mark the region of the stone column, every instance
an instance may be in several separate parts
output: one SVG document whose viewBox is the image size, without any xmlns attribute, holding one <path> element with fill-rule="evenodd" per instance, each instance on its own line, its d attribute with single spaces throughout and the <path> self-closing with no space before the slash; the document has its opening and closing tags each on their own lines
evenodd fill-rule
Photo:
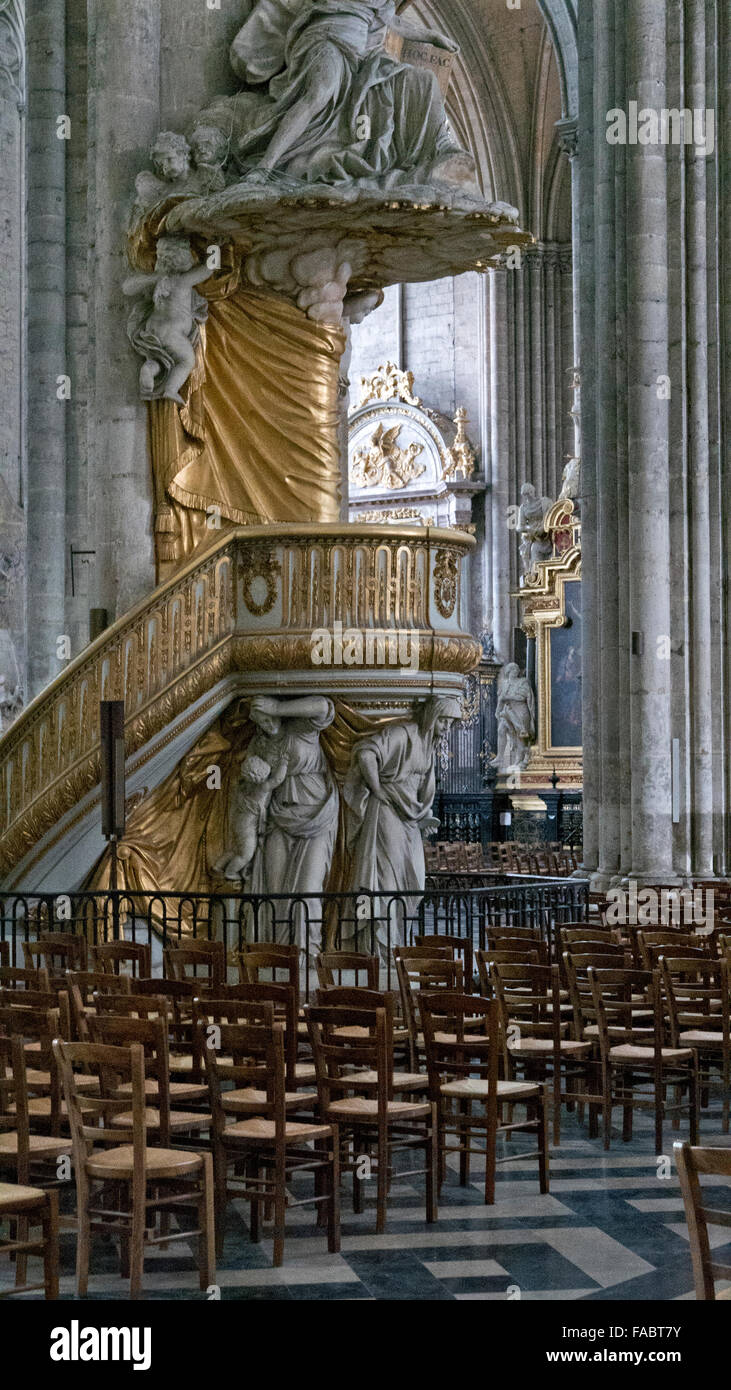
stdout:
<svg viewBox="0 0 731 1390">
<path fill-rule="evenodd" d="M 672 786 L 671 775 L 671 661 L 661 654 L 670 635 L 669 408 L 659 389 L 660 379 L 668 374 L 668 250 L 666 152 L 662 146 L 637 144 L 627 146 L 627 344 L 630 628 L 633 643 L 630 667 L 632 787 L 632 876 L 661 882 L 673 878 Z M 627 94 L 642 107 L 666 107 L 666 14 L 655 0 L 629 0 L 626 16 Z"/>
<path fill-rule="evenodd" d="M 490 398 L 491 448 L 490 533 L 491 538 L 493 637 L 495 650 L 500 660 L 509 661 L 512 655 L 512 621 L 510 591 L 513 580 L 511 569 L 511 548 L 515 547 L 514 532 L 509 529 L 509 507 L 514 504 L 513 489 L 514 474 L 511 465 L 514 444 L 511 438 L 510 363 L 508 344 L 509 289 L 508 278 L 515 273 L 493 269 L 489 274 L 490 294 L 489 330 L 490 346 Z"/>
<path fill-rule="evenodd" d="M 25 573 L 24 458 L 24 384 L 25 178 L 25 99 L 24 8 L 21 0 L 5 0 L 0 7 L 0 145 L 3 155 L 0 165 L 0 206 L 3 210 L 0 244 L 0 550 L 4 569 L 9 572 L 0 591 L 0 676 L 5 680 L 5 695 L 23 699 L 26 689 Z M 15 703 L 0 710 L 0 727 L 7 721 Z"/>
<path fill-rule="evenodd" d="M 148 152 L 159 126 L 160 56 L 160 7 L 145 0 L 92 0 L 90 26 L 90 140 L 93 150 L 93 165 L 90 169 L 90 194 L 96 215 L 89 324 L 90 397 L 89 450 L 97 476 L 93 486 L 98 579 L 97 604 L 119 617 L 155 586 L 152 528 L 152 493 L 148 453 L 146 409 L 138 393 L 138 365 L 125 334 L 129 305 L 123 296 L 121 286 L 129 267 L 126 260 L 126 233 L 137 171 L 147 166 Z"/>
<path fill-rule="evenodd" d="M 65 188 L 67 140 L 59 123 L 66 114 L 65 9 L 64 0 L 27 0 L 27 63 L 28 99 L 27 150 L 28 211 L 27 407 L 29 423 L 27 455 L 28 684 L 30 696 L 37 694 L 63 666 L 57 655 L 59 638 L 65 633 L 65 499 L 66 357 L 65 250 L 66 222 Z"/>
</svg>

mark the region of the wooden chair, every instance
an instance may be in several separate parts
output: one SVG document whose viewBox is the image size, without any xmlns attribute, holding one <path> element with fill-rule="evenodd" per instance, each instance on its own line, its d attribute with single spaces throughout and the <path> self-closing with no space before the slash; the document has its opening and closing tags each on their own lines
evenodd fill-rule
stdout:
<svg viewBox="0 0 731 1390">
<path fill-rule="evenodd" d="M 421 1062 L 424 1057 L 424 1039 L 420 1030 L 415 1002 L 415 993 L 424 987 L 431 990 L 442 988 L 459 993 L 464 992 L 464 976 L 462 963 L 446 956 L 431 958 L 419 955 L 415 956 L 405 953 L 409 948 L 396 948 L 396 966 L 404 1020 L 409 1033 L 410 1047 L 410 1072 L 418 1072 L 421 1068 Z"/>
<path fill-rule="evenodd" d="M 419 934 L 414 937 L 414 945 L 421 947 L 444 947 L 452 950 L 452 958 L 462 960 L 465 981 L 471 983 L 473 979 L 473 944 L 471 938 L 453 935 L 436 933 L 434 934 Z"/>
<path fill-rule="evenodd" d="M 85 970 L 87 966 L 87 942 L 84 936 L 71 933 L 51 932 L 40 935 L 34 942 L 23 942 L 24 961 L 26 968 L 31 969 L 37 964 L 47 969 L 51 979 L 57 976 L 62 976 L 66 970 Z"/>
<path fill-rule="evenodd" d="M 57 1160 L 71 1153 L 71 1141 L 51 1135 L 32 1133 L 28 1108 L 27 1066 L 21 1036 L 9 1037 L 0 1035 L 0 1175 L 11 1176 L 14 1183 L 25 1189 L 33 1188 L 46 1190 L 57 1185 Z M 28 1250 L 16 1251 L 16 1283 L 19 1287 L 25 1283 Z M 22 1244 L 27 1238 L 28 1221 L 21 1211 L 17 1216 L 17 1238 Z"/>
<path fill-rule="evenodd" d="M 731 1179 L 731 1148 L 692 1147 L 688 1142 L 675 1142 L 674 1153 L 679 1175 L 689 1234 L 696 1295 L 696 1300 L 731 1300 L 731 1287 L 717 1293 L 715 1287 L 715 1279 L 731 1280 L 731 1265 L 714 1260 L 708 1234 L 708 1224 L 731 1228 L 731 1211 L 714 1209 L 705 1205 L 702 1187 L 699 1179 L 701 1175 L 716 1176 Z"/>
<path fill-rule="evenodd" d="M 656 968 L 662 955 L 689 959 L 708 959 L 711 955 L 711 938 L 701 938 L 693 933 L 688 933 L 667 929 L 659 931 L 640 929 L 634 933 L 636 962 L 639 969 L 652 970 Z"/>
<path fill-rule="evenodd" d="M 568 1022 L 563 1019 L 558 967 L 543 965 L 493 965 L 492 972 L 501 1013 L 501 1023 L 505 1040 L 506 1077 L 514 1077 L 516 1066 L 522 1066 L 527 1080 L 552 1074 L 553 1108 L 553 1143 L 560 1144 L 561 1108 L 564 1098 L 572 1104 L 584 1098 L 593 1047 L 592 1042 L 571 1037 Z"/>
<path fill-rule="evenodd" d="M 406 1049 L 407 1058 L 410 1057 L 409 1032 L 396 1017 L 396 997 L 392 992 L 333 986 L 335 987 L 317 991 L 316 1004 L 320 1007 L 352 1009 L 371 1009 L 384 1008 L 387 1014 L 389 1038 L 389 1046 L 395 1058 L 397 1049 Z M 426 1073 L 400 1070 L 395 1070 L 392 1079 L 392 1093 L 408 1094 L 426 1091 L 428 1084 Z M 375 1072 L 361 1073 L 361 1079 L 375 1085 Z"/>
<path fill-rule="evenodd" d="M 662 1154 L 665 1087 L 673 1086 L 688 1093 L 691 1142 L 697 1142 L 699 1098 L 697 1058 L 691 1048 L 666 1047 L 658 975 L 651 972 L 631 970 L 588 968 L 598 1028 L 602 1074 L 602 1107 L 605 1150 L 610 1148 L 612 1109 L 621 1104 L 624 1113 L 622 1139 L 626 1142 L 631 1139 L 633 1109 L 652 1104 L 655 1118 L 655 1153 Z M 634 1087 L 638 1078 L 654 1087 L 652 1101 L 635 1095 Z M 652 1032 L 648 1030 L 648 1004 L 652 1011 L 653 1019 Z M 679 1112 L 680 1103 L 673 1108 Z"/>
<path fill-rule="evenodd" d="M 200 989 L 213 988 L 226 981 L 227 970 L 225 944 L 221 941 L 195 940 L 187 940 L 180 941 L 169 941 L 163 955 L 166 975 L 173 980 L 186 981 L 193 978 Z"/>
<path fill-rule="evenodd" d="M 349 1009 L 326 1006 L 309 1007 L 307 1015 L 317 1076 L 320 1111 L 324 1123 L 340 1126 L 341 1137 L 354 1140 L 353 1180 L 355 1210 L 362 1211 L 363 1189 L 357 1156 L 375 1150 L 377 1170 L 377 1234 L 385 1231 L 389 1184 L 395 1153 L 416 1148 L 425 1150 L 425 1169 L 399 1172 L 399 1178 L 426 1173 L 426 1219 L 429 1224 L 437 1220 L 437 1124 L 435 1107 L 430 1101 L 410 1101 L 393 1097 L 393 1058 L 387 1008 Z M 363 1080 L 364 1073 L 376 1079 Z"/>
<path fill-rule="evenodd" d="M 71 1030 L 69 1036 L 69 1040 L 88 1041 L 87 1015 L 96 1011 L 95 994 L 103 994 L 108 992 L 114 994 L 129 993 L 130 981 L 128 976 L 96 971 L 66 971 L 66 986 L 70 1015 Z"/>
<path fill-rule="evenodd" d="M 47 1300 L 58 1299 L 59 1282 L 58 1193 L 54 1190 L 43 1190 L 27 1186 L 0 1182 L 0 1221 L 9 1220 L 18 1228 L 15 1235 L 8 1240 L 0 1239 L 0 1255 L 14 1255 L 16 1260 L 16 1279 L 14 1288 L 0 1290 L 0 1299 L 43 1289 Z M 19 1281 L 19 1273 L 29 1254 L 42 1256 L 44 1268 L 44 1284 L 28 1284 L 25 1280 Z M 41 1227 L 41 1240 L 30 1240 L 28 1227 Z"/>
<path fill-rule="evenodd" d="M 418 1003 L 425 1043 L 431 1098 L 437 1108 L 440 1157 L 440 1180 L 444 1176 L 446 1153 L 457 1152 L 460 1156 L 460 1184 L 468 1184 L 473 1134 L 484 1134 L 485 1170 L 485 1204 L 495 1203 L 497 1133 L 506 1129 L 537 1133 L 540 1192 L 548 1192 L 548 1141 L 546 1095 L 544 1085 L 499 1079 L 500 1041 L 500 1017 L 498 1001 L 442 990 L 432 993 L 420 991 Z M 499 1108 L 503 1103 L 527 1105 L 527 1120 L 505 1126 L 499 1122 Z M 523 1154 L 505 1157 L 501 1162 L 524 1158 Z M 475 1103 L 482 1107 L 481 1113 L 474 1114 Z"/>
<path fill-rule="evenodd" d="M 379 960 L 377 956 L 359 952 L 334 951 L 321 953 L 317 958 L 316 965 L 319 985 L 321 990 L 345 985 L 342 976 L 346 972 L 354 977 L 352 983 L 354 987 L 360 986 L 362 981 L 364 987 L 370 990 L 379 990 Z"/>
<path fill-rule="evenodd" d="M 66 1126 L 66 1110 L 63 1102 L 60 1082 L 53 1058 L 52 1041 L 61 1034 L 68 1039 L 70 1032 L 70 1022 L 67 1009 L 62 1016 L 58 1008 L 20 1008 L 0 1006 L 0 1034 L 6 1037 L 20 1040 L 26 1062 L 27 1112 L 31 1129 L 59 1137 Z M 94 1078 L 87 1078 L 88 1089 L 94 1089 Z M 68 1003 L 65 992 L 63 998 Z"/>
<path fill-rule="evenodd" d="M 220 1024 L 220 1051 L 232 1057 L 234 1066 L 226 1069 L 225 1079 L 234 1081 L 239 1092 L 257 1092 L 255 1115 L 242 1102 L 243 1117 L 231 1121 L 224 1103 L 232 1093 L 223 1093 L 217 1048 L 205 1047 L 212 1107 L 216 1186 L 217 1236 L 219 1251 L 223 1246 L 226 1204 L 230 1199 L 244 1200 L 251 1205 L 251 1239 L 259 1241 L 261 1204 L 274 1205 L 273 1264 L 280 1267 L 284 1258 L 286 1208 L 314 1203 L 327 1207 L 328 1250 L 335 1254 L 340 1247 L 339 1178 L 339 1140 L 337 1126 L 330 1123 L 309 1123 L 288 1118 L 283 1024 L 271 1022 L 267 1024 Z M 314 1173 L 316 1186 L 314 1198 L 294 1201 L 288 1191 L 288 1182 L 295 1174 Z M 228 1167 L 245 1164 L 245 1173 L 234 1186 L 228 1178 Z M 273 1013 L 273 1004 L 253 1006 L 268 1008 Z M 307 1148 L 308 1143 L 316 1146 L 314 1151 Z"/>
<path fill-rule="evenodd" d="M 199 1237 L 199 1278 L 202 1291 L 215 1282 L 213 1175 L 211 1154 L 148 1146 L 145 1125 L 145 1054 L 139 1042 L 122 1048 L 83 1043 L 69 1044 L 57 1039 L 53 1044 L 62 1080 L 72 1132 L 79 1230 L 77 1246 L 77 1290 L 80 1297 L 87 1294 L 92 1233 L 100 1231 L 120 1238 L 123 1274 L 129 1274 L 131 1299 L 139 1298 L 142 1289 L 145 1246 Z M 192 1231 L 165 1231 L 158 1239 L 153 1234 L 149 1216 L 161 1207 L 167 1213 L 192 1207 L 197 1211 L 197 1227 Z M 85 1075 L 95 1070 L 99 1078 L 99 1094 L 92 1099 L 93 1121 L 87 1124 L 86 1103 L 75 1086 L 77 1068 Z M 132 1114 L 131 1124 L 116 1125 L 116 1117 Z M 97 1200 L 95 1189 L 100 1183 L 107 1191 Z M 117 1185 L 117 1203 L 113 1204 L 111 1185 Z M 130 1087 L 120 1096 L 121 1086 Z"/>
<path fill-rule="evenodd" d="M 2 965 L 0 969 L 0 990 L 16 990 L 20 993 L 26 989 L 43 991 L 47 992 L 51 989 L 47 970 L 43 967 L 25 968 Z"/>
<path fill-rule="evenodd" d="M 126 974 L 134 978 L 149 978 L 151 974 L 151 949 L 148 944 L 124 941 L 92 945 L 89 950 L 91 970 L 119 976 Z"/>
<path fill-rule="evenodd" d="M 683 956 L 676 958 L 668 955 L 660 957 L 660 964 L 664 994 L 667 1001 L 671 1046 L 680 1048 L 691 1047 L 698 1058 L 700 1083 L 702 1096 L 710 1087 L 712 1066 L 718 1069 L 720 1081 L 723 1133 L 729 1133 L 729 1093 L 731 1089 L 731 1050 L 729 984 L 729 968 L 726 960 L 712 960 Z"/>
<path fill-rule="evenodd" d="M 189 976 L 182 980 L 155 977 L 146 979 L 136 978 L 130 985 L 130 992 L 139 997 L 164 998 L 168 1009 L 168 1024 L 170 1048 L 170 1070 L 173 1077 L 181 1077 L 200 1084 L 203 1075 L 192 1075 L 194 1065 L 192 1033 L 193 1001 L 202 991 L 201 984 Z M 217 986 L 217 991 L 223 986 Z"/>
<path fill-rule="evenodd" d="M 142 1046 L 145 1064 L 145 1094 L 146 1098 L 145 1127 L 152 1141 L 169 1148 L 173 1137 L 194 1135 L 199 1143 L 201 1133 L 210 1129 L 211 1117 L 207 1109 L 181 1110 L 180 1106 L 208 1107 L 208 1085 L 170 1081 L 166 1014 L 155 1017 L 144 1018 L 109 1014 L 89 1017 L 88 1023 L 91 1042 L 105 1046 L 128 1047 L 134 1043 Z M 127 1115 L 117 1115 L 115 1122 L 118 1127 L 132 1126 L 133 1117 L 131 1112 Z M 131 1083 L 119 1087 L 119 1095 L 131 1094 Z"/>
</svg>

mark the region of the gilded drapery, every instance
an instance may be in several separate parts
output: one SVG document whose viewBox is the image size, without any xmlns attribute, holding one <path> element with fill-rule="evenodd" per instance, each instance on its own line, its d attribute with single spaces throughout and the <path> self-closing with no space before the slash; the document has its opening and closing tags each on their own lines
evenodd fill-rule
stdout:
<svg viewBox="0 0 731 1390">
<path fill-rule="evenodd" d="M 234 705 L 213 724 L 164 782 L 131 812 L 119 856 L 117 884 L 120 890 L 148 896 L 159 892 L 196 893 L 222 892 L 222 883 L 210 871 L 226 848 L 227 816 L 232 778 L 237 775 L 239 760 L 257 727 Z M 369 717 L 336 700 L 334 722 L 321 735 L 321 743 L 338 785 L 342 786 L 351 762 L 355 742 L 393 720 L 393 716 Z M 326 891 L 346 891 L 349 870 L 344 823 L 344 806 L 341 796 L 339 830 Z M 93 892 L 110 889 L 110 853 L 106 851 L 91 873 L 84 887 Z M 212 768 L 220 768 L 220 790 L 209 786 Z M 160 927 L 162 917 L 155 904 L 153 920 Z M 193 923 L 183 922 L 183 930 L 192 935 Z M 205 918 L 198 917 L 199 929 L 205 931 Z"/>
<path fill-rule="evenodd" d="M 241 288 L 236 272 L 200 287 L 209 299 L 209 317 L 202 331 L 196 368 L 185 389 L 185 406 L 168 400 L 150 401 L 148 430 L 155 493 L 158 578 L 162 581 L 202 543 L 221 534 L 207 523 L 208 509 L 217 508 L 221 526 L 303 521 L 336 522 L 340 515 L 340 461 L 338 439 L 338 383 L 345 340 L 343 329 L 310 321 L 305 313 L 275 294 Z"/>
</svg>

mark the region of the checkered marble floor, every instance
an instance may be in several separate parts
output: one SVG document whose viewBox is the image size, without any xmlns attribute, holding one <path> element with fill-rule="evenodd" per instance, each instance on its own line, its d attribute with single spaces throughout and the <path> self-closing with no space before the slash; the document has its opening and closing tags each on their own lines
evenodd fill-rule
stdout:
<svg viewBox="0 0 731 1390">
<path fill-rule="evenodd" d="M 393 1182 L 386 1234 L 374 1234 L 374 1196 L 360 1216 L 351 1211 L 348 1183 L 343 1191 L 342 1252 L 328 1255 L 323 1235 L 315 1231 L 312 1207 L 289 1212 L 284 1267 L 272 1269 L 270 1240 L 250 1244 L 245 1204 L 230 1205 L 224 1254 L 217 1276 L 222 1300 L 613 1300 L 681 1300 L 693 1298 L 691 1262 L 677 1175 L 671 1164 L 668 1176 L 658 1176 L 649 1117 L 637 1116 L 634 1139 L 626 1145 L 615 1135 L 609 1154 L 570 1115 L 565 1121 L 560 1149 L 551 1152 L 551 1192 L 543 1197 L 538 1192 L 536 1165 L 524 1139 L 500 1148 L 525 1157 L 499 1169 L 496 1204 L 488 1209 L 482 1199 L 481 1163 L 474 1157 L 469 1186 L 461 1189 L 453 1167 L 442 1191 L 438 1224 L 429 1228 L 424 1221 L 421 1179 Z M 192 1246 L 182 1242 L 147 1254 L 144 1295 L 151 1300 L 201 1300 Z M 93 1248 L 89 1299 L 127 1299 L 114 1247 L 97 1240 Z M 62 1298 L 75 1299 L 73 1235 L 62 1235 Z M 731 1146 L 713 1115 L 704 1117 L 702 1143 Z M 712 1230 L 714 1244 L 726 1263 L 731 1262 L 731 1245 L 727 1228 Z M 731 1186 L 720 1184 L 713 1202 L 731 1210 Z M 0 1281 L 8 1281 L 8 1261 L 0 1263 Z M 671 1155 L 673 1134 L 669 1133 L 664 1148 Z"/>
</svg>

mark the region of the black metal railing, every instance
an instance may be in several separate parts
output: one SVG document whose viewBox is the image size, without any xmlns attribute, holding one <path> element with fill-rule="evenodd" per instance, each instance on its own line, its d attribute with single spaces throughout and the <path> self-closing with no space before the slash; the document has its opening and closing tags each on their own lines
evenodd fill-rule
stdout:
<svg viewBox="0 0 731 1390">
<path fill-rule="evenodd" d="M 303 953 L 304 989 L 307 996 L 320 947 L 380 953 L 389 988 L 394 984 L 392 947 L 410 943 L 416 935 L 440 934 L 469 938 L 476 948 L 486 949 L 491 927 L 532 926 L 552 947 L 555 926 L 588 919 L 588 881 L 569 879 L 523 878 L 487 887 L 440 886 L 424 893 L 281 895 L 142 893 L 128 892 L 0 893 L 0 943 L 7 943 L 10 965 L 24 965 L 23 944 L 51 932 L 83 934 L 91 945 L 122 939 L 151 945 L 154 973 L 162 973 L 163 951 L 171 942 L 197 938 L 224 941 L 231 966 L 244 942 L 297 942 Z"/>
</svg>

